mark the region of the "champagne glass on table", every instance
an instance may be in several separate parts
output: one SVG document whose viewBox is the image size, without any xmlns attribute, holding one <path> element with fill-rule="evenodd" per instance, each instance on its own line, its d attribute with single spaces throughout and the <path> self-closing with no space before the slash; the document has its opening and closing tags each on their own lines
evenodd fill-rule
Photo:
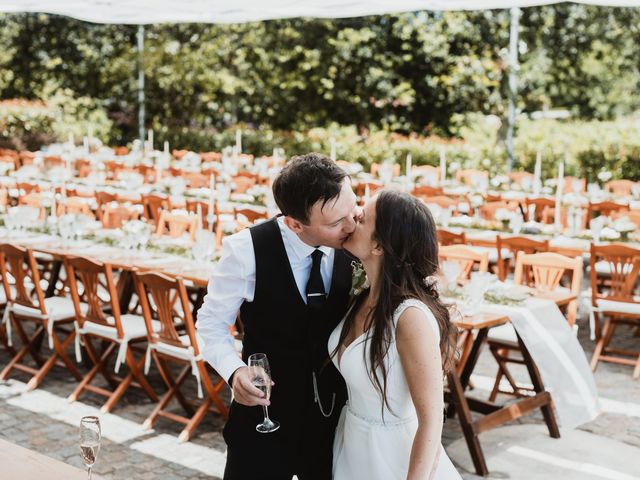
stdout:
<svg viewBox="0 0 640 480">
<path fill-rule="evenodd" d="M 251 378 L 253 385 L 262 391 L 265 395 L 266 400 L 270 398 L 271 388 L 272 384 L 269 364 L 266 354 L 262 353 L 251 354 L 248 360 L 248 365 Z M 270 419 L 268 413 L 268 408 L 263 405 L 264 421 L 256 426 L 256 430 L 261 433 L 269 433 L 278 430 L 280 426 L 278 422 Z"/>
<path fill-rule="evenodd" d="M 99 418 L 95 416 L 86 416 L 81 419 L 80 426 L 80 448 L 83 461 L 87 467 L 88 471 L 88 479 L 91 480 L 91 473 L 97 457 L 100 448 L 101 434 L 101 430 Z"/>
</svg>

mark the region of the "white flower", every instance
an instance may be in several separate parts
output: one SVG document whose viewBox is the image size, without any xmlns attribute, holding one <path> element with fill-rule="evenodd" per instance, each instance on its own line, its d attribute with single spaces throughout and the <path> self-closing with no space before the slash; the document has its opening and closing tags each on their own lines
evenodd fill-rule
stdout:
<svg viewBox="0 0 640 480">
<path fill-rule="evenodd" d="M 631 222 L 629 218 L 625 216 L 618 219 L 613 223 L 613 229 L 620 233 L 626 233 L 636 231 L 637 227 L 635 223 Z"/>
<path fill-rule="evenodd" d="M 600 238 L 604 240 L 616 240 L 620 238 L 620 233 L 613 229 L 609 227 L 604 227 L 600 233 Z"/>
<path fill-rule="evenodd" d="M 600 181 L 605 182 L 609 181 L 612 177 L 612 173 L 610 171 L 604 170 L 600 172 L 599 172 L 597 176 Z"/>
<path fill-rule="evenodd" d="M 355 260 L 351 262 L 352 272 L 352 285 L 350 293 L 350 296 L 354 297 L 358 295 L 367 288 L 369 287 L 369 282 L 365 271 L 360 261 Z"/>
</svg>

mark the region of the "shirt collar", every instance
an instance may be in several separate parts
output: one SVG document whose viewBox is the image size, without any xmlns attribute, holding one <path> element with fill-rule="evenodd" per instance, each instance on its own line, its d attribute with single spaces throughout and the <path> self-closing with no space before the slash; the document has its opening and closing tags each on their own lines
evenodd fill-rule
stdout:
<svg viewBox="0 0 640 480">
<path fill-rule="evenodd" d="M 287 241 L 298 260 L 300 260 L 311 255 L 316 250 L 316 247 L 308 245 L 284 223 L 284 217 L 277 217 L 281 227 L 281 230 L 286 237 Z M 321 250 L 328 257 L 334 249 L 327 246 L 319 246 L 317 249 Z"/>
</svg>

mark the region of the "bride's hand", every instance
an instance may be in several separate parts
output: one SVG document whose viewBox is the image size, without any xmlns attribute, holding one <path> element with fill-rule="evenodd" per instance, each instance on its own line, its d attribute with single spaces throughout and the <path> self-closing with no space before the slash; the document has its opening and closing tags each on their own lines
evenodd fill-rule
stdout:
<svg viewBox="0 0 640 480">
<path fill-rule="evenodd" d="M 254 386 L 251 379 L 248 367 L 242 367 L 237 369 L 233 376 L 232 387 L 235 401 L 246 406 L 255 406 L 260 405 L 269 406 L 270 402 L 261 390 Z"/>
</svg>

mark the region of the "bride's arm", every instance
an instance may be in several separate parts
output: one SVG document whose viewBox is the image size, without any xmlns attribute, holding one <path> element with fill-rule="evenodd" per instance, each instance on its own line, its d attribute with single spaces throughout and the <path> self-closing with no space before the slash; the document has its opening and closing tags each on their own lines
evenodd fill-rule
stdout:
<svg viewBox="0 0 640 480">
<path fill-rule="evenodd" d="M 440 449 L 443 420 L 443 390 L 442 361 L 437 336 L 424 313 L 415 308 L 407 308 L 398 320 L 396 342 L 401 361 L 418 418 L 418 427 L 412 446 L 407 480 L 425 480 L 430 478 L 435 470 Z"/>
</svg>

